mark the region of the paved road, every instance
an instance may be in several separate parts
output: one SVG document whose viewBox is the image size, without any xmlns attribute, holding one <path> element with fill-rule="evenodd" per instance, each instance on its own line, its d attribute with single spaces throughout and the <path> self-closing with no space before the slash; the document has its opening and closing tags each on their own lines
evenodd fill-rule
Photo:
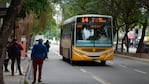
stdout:
<svg viewBox="0 0 149 84">
<path fill-rule="evenodd" d="M 115 62 L 108 62 L 107 66 L 100 67 L 99 65 L 99 67 L 95 67 L 93 66 L 92 68 L 84 66 L 81 67 L 88 72 L 95 74 L 104 80 L 110 83 L 107 84 L 149 84 L 149 64 L 147 63 L 145 63 L 137 61 L 127 59 L 119 58 L 121 57 L 116 57 L 114 61 Z M 102 84 L 106 84 L 108 83 L 104 83 Z"/>
<path fill-rule="evenodd" d="M 58 50 L 58 46 L 52 46 L 49 53 L 49 59 L 48 59 L 44 62 L 43 73 L 43 84 L 149 84 L 149 64 L 147 63 L 142 62 L 128 59 L 119 57 L 115 57 L 115 60 L 113 61 L 107 62 L 107 64 L 106 66 L 102 66 L 100 63 L 96 62 L 92 62 L 85 64 L 86 63 L 77 64 L 73 66 L 70 63 L 62 61 L 62 57 L 59 55 Z"/>
</svg>

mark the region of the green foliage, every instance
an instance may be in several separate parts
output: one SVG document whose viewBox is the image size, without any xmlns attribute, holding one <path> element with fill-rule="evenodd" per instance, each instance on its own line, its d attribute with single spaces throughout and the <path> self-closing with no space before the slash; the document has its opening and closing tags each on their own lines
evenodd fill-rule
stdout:
<svg viewBox="0 0 149 84">
<path fill-rule="evenodd" d="M 139 16 L 140 18 L 140 11 L 139 9 L 141 5 L 141 1 L 139 0 L 122 0 L 124 1 L 120 0 L 93 0 L 95 1 L 89 0 L 62 0 L 63 4 L 62 2 L 61 5 L 63 9 L 63 15 L 64 19 L 66 19 L 72 16 L 79 14 L 86 14 L 90 13 L 97 14 L 104 14 L 113 16 L 114 20 L 117 21 L 121 21 L 116 23 L 121 23 L 118 25 L 123 25 L 124 21 L 130 24 L 136 21 L 137 23 Z"/>
<path fill-rule="evenodd" d="M 23 18 L 26 14 L 27 12 L 28 14 L 30 10 L 34 11 L 35 14 L 39 15 L 44 12 L 48 10 L 49 8 L 50 6 L 51 8 L 51 5 L 49 1 L 50 0 L 24 0 L 24 4 L 21 14 Z"/>
<path fill-rule="evenodd" d="M 82 14 L 90 14 L 88 13 L 92 14 L 90 13 L 94 14 L 98 14 L 101 12 L 97 10 L 99 10 L 99 4 L 98 4 L 100 0 L 93 0 L 95 1 L 89 0 L 68 0 L 70 1 L 66 0 L 68 1 L 62 0 L 65 2 L 61 4 L 61 5 L 63 9 L 63 15 L 64 19 L 66 19 L 72 16 Z"/>
<path fill-rule="evenodd" d="M 29 13 L 29 11 L 33 11 L 34 12 L 34 16 L 33 31 L 33 35 L 40 34 L 38 33 L 44 34 L 50 26 L 48 25 L 55 25 L 54 22 L 55 24 L 55 19 L 54 21 L 52 14 L 53 16 L 53 12 L 54 8 L 52 4 L 49 0 L 24 0 L 24 5 L 22 10 L 20 14 L 19 13 L 19 17 L 25 18 L 23 17 L 27 16 L 25 15 Z"/>
<path fill-rule="evenodd" d="M 12 0 L 1 0 L 0 2 L 10 2 Z"/>
<path fill-rule="evenodd" d="M 120 31 L 125 32 L 126 38 L 129 29 L 132 29 L 137 25 L 141 26 L 147 21 L 149 21 L 148 16 L 149 18 L 149 1 L 147 0 L 60 0 L 64 3 L 61 3 L 61 7 L 63 8 L 63 14 L 64 20 L 72 16 L 80 14 L 87 14 L 91 13 L 94 14 L 94 13 L 98 14 L 111 15 L 113 17 L 114 35 L 120 30 Z M 142 8 L 142 7 L 146 9 L 145 13 L 143 15 L 141 12 L 140 8 Z"/>
<path fill-rule="evenodd" d="M 59 37 L 60 33 L 60 30 L 58 26 L 57 25 L 53 26 L 53 27 L 49 29 L 49 34 L 50 32 L 49 36 L 46 36 L 50 38 L 48 39 L 52 39 L 54 37 L 57 39 L 59 39 L 60 35 Z"/>
</svg>

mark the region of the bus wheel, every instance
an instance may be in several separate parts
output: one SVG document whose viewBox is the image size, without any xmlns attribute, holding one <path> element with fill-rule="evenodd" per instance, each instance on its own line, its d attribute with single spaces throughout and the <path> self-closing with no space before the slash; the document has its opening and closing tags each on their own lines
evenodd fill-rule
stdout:
<svg viewBox="0 0 149 84">
<path fill-rule="evenodd" d="M 62 60 L 65 61 L 66 61 L 66 59 L 63 55 Z"/>
<path fill-rule="evenodd" d="M 70 60 L 71 65 L 75 65 L 76 62 L 72 60 Z"/>
<path fill-rule="evenodd" d="M 102 63 L 100 64 L 105 65 L 106 63 L 106 61 L 104 60 L 100 62 Z"/>
<path fill-rule="evenodd" d="M 74 62 L 70 59 L 70 63 L 73 65 Z"/>
</svg>

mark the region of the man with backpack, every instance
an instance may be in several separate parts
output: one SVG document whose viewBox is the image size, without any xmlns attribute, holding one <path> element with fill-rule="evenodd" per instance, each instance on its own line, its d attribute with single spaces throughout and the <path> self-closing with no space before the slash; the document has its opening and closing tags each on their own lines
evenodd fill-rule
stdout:
<svg viewBox="0 0 149 84">
<path fill-rule="evenodd" d="M 22 46 L 18 43 L 17 44 L 17 39 L 13 39 L 11 43 L 9 44 L 8 49 L 8 56 L 10 57 L 11 61 L 11 68 L 12 76 L 14 76 L 14 69 L 15 59 L 17 62 L 17 67 L 19 71 L 19 75 L 23 75 L 21 69 L 20 65 L 21 57 L 21 50 L 23 50 Z"/>
</svg>

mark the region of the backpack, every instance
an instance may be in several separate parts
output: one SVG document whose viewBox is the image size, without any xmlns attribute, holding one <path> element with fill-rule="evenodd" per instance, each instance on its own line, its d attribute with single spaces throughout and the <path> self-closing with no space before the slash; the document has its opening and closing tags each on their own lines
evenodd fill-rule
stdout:
<svg viewBox="0 0 149 84">
<path fill-rule="evenodd" d="M 19 56 L 20 54 L 20 50 L 17 44 L 15 44 L 14 49 L 14 54 L 15 56 Z"/>
</svg>

